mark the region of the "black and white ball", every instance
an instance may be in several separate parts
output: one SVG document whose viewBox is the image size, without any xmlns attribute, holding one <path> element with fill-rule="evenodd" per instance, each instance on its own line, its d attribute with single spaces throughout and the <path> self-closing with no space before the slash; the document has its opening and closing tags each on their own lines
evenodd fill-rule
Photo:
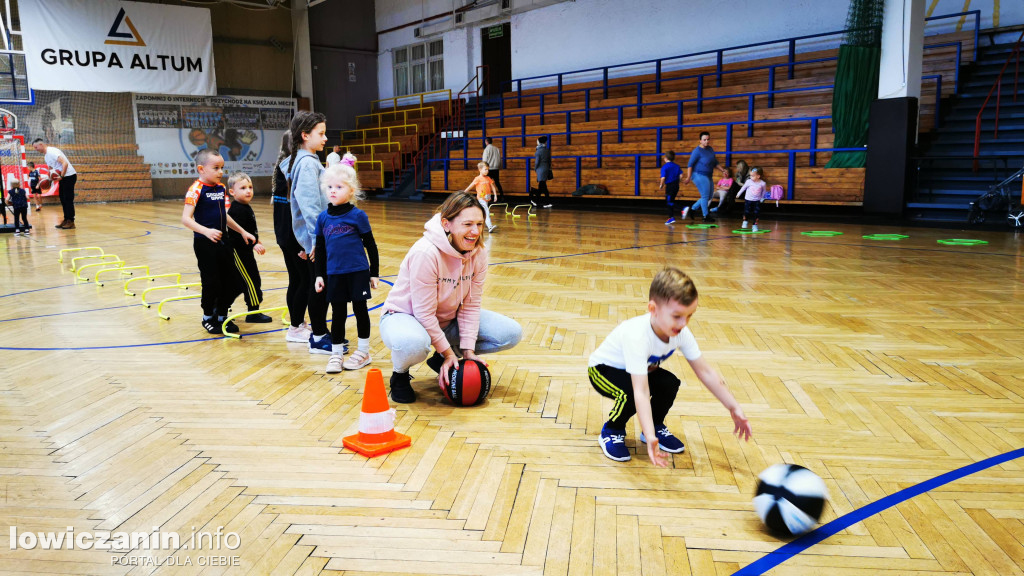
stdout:
<svg viewBox="0 0 1024 576">
<path fill-rule="evenodd" d="M 821 478 L 808 469 L 798 465 L 788 464 L 776 464 L 760 473 L 756 496 L 753 501 L 757 514 L 769 529 L 781 535 L 791 536 L 806 533 L 816 526 L 821 516 L 827 497 L 826 485 Z"/>
</svg>

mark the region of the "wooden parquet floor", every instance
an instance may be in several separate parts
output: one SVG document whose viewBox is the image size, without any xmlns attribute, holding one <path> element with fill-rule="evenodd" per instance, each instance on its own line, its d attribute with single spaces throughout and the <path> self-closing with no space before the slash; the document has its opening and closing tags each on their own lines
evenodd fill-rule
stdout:
<svg viewBox="0 0 1024 576">
<path fill-rule="evenodd" d="M 120 282 L 77 284 L 57 259 L 61 247 L 98 246 L 154 273 L 184 272 L 183 280 L 198 281 L 189 232 L 179 226 L 180 202 L 80 205 L 77 231 L 55 231 L 57 207 L 29 215 L 39 227 L 31 239 L 0 235 L 0 525 L 26 532 L 174 532 L 182 536 L 222 529 L 237 534 L 238 548 L 105 551 L 72 549 L 48 550 L 0 545 L 0 574 L 379 574 L 730 575 L 785 543 L 763 530 L 750 505 L 758 472 L 775 462 L 801 463 L 824 478 L 832 497 L 823 521 L 830 521 L 910 486 L 1024 445 L 1024 269 L 1018 235 L 996 233 L 762 221 L 773 232 L 756 237 L 662 225 L 662 216 L 552 210 L 527 221 L 497 217 L 498 231 L 488 239 L 492 257 L 484 305 L 521 322 L 525 339 L 516 349 L 489 358 L 496 385 L 485 406 L 458 410 L 444 403 L 425 365 L 413 371 L 420 402 L 397 406 L 397 429 L 413 437 L 413 447 L 370 460 L 342 449 L 341 438 L 356 431 L 365 371 L 325 375 L 325 361 L 273 331 L 236 340 L 211 339 L 201 330 L 196 300 L 167 305 L 173 319 L 164 322 L 121 291 Z M 771 574 L 1024 575 L 1024 460 L 1010 460 L 905 500 L 838 533 L 778 566 Z M 685 381 L 667 423 L 688 446 L 667 470 L 652 468 L 634 426 L 626 442 L 637 454 L 626 464 L 604 458 L 595 440 L 611 403 L 592 391 L 585 374 L 588 354 L 618 322 L 643 312 L 651 275 L 669 262 L 693 274 L 702 296 L 692 327 L 708 359 L 722 371 L 751 420 L 756 437 L 746 444 L 732 436 L 729 416 L 676 356 L 667 365 Z M 381 252 L 383 276 L 393 275 L 433 206 L 366 202 Z M 283 305 L 286 279 L 266 200 L 255 203 L 269 253 L 260 260 L 268 304 Z M 391 374 L 373 313 L 372 364 Z M 935 239 L 966 236 L 990 241 L 974 248 L 940 246 Z M 863 240 L 861 234 L 902 231 L 911 237 L 896 243 Z M 800 230 L 839 229 L 844 236 L 811 239 Z M 213 556 L 228 556 L 232 566 L 209 566 Z"/>
</svg>

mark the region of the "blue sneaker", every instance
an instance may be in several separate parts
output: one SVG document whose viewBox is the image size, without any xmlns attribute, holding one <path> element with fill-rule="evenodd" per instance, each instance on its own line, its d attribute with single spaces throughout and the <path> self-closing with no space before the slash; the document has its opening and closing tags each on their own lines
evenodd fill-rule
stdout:
<svg viewBox="0 0 1024 576">
<path fill-rule="evenodd" d="M 675 223 L 676 221 L 677 220 L 673 217 L 671 217 L 664 223 L 667 225 L 671 225 Z"/>
<path fill-rule="evenodd" d="M 663 426 L 655 431 L 658 438 L 659 445 L 659 449 L 664 452 L 675 454 L 684 452 L 685 448 L 684 444 L 668 430 L 667 426 Z M 646 443 L 646 439 L 642 431 L 640 438 L 641 442 Z"/>
<path fill-rule="evenodd" d="M 314 354 L 318 354 L 331 355 L 333 352 L 333 348 L 330 333 L 323 335 L 318 341 L 313 334 L 309 336 L 309 353 Z"/>
<path fill-rule="evenodd" d="M 605 425 L 602 429 L 599 439 L 599 443 L 605 455 L 610 459 L 621 462 L 628 461 L 631 459 L 631 454 L 625 444 L 625 431 L 613 429 Z"/>
</svg>

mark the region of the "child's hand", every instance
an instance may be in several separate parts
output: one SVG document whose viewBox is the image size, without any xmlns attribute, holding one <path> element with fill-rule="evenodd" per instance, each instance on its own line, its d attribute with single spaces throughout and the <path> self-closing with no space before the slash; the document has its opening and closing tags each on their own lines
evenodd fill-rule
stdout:
<svg viewBox="0 0 1024 576">
<path fill-rule="evenodd" d="M 298 253 L 298 257 L 303 260 L 305 260 L 307 259 L 307 255 L 305 251 L 303 250 Z"/>
<path fill-rule="evenodd" d="M 222 236 L 222 232 L 218 230 L 207 228 L 203 235 L 210 240 L 214 242 L 219 242 Z"/>
<path fill-rule="evenodd" d="M 322 292 L 324 287 L 324 282 L 323 278 L 318 276 L 315 281 L 315 291 L 318 293 Z"/>
<path fill-rule="evenodd" d="M 653 465 L 664 468 L 668 466 L 669 461 L 667 456 L 659 450 L 659 441 L 654 437 L 650 438 L 647 438 L 647 449 L 649 457 Z"/>
<path fill-rule="evenodd" d="M 249 244 L 255 244 L 257 241 L 255 237 L 255 236 L 250 233 L 243 231 L 242 236 L 242 237 L 248 245 Z"/>
<path fill-rule="evenodd" d="M 254 246 L 254 252 L 259 255 L 264 255 L 265 253 L 265 248 L 261 243 L 257 242 Z"/>
<path fill-rule="evenodd" d="M 740 407 L 737 407 L 730 412 L 735 425 L 733 433 L 737 435 L 740 439 L 747 441 L 751 438 L 752 434 L 751 428 L 748 420 Z"/>
<path fill-rule="evenodd" d="M 309 252 L 308 255 L 308 260 L 311 262 L 315 262 L 315 248 Z"/>
<path fill-rule="evenodd" d="M 370 282 L 371 288 L 373 289 L 377 289 L 379 285 L 379 278 L 375 277 L 371 277 Z"/>
</svg>

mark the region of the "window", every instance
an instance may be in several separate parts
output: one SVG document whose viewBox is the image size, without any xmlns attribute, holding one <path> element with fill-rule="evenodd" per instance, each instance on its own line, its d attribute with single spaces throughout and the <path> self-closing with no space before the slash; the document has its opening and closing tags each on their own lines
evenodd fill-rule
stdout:
<svg viewBox="0 0 1024 576">
<path fill-rule="evenodd" d="M 444 89 L 443 40 L 436 40 L 427 43 L 423 43 L 400 48 L 393 50 L 394 86 L 394 92 L 396 96 L 402 96 Z"/>
</svg>

